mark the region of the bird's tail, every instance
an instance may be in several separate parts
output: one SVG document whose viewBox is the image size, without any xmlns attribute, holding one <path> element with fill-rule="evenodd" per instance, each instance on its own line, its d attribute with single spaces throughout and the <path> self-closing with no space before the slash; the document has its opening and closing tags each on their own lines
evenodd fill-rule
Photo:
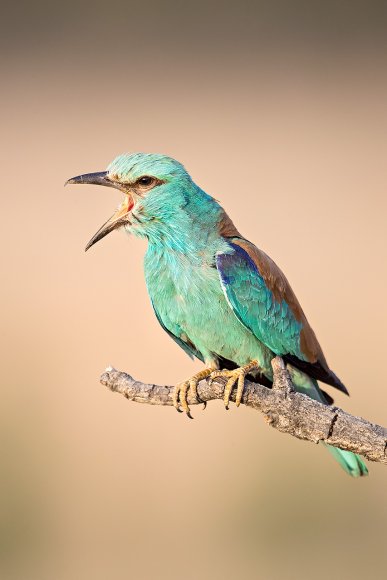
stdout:
<svg viewBox="0 0 387 580">
<path fill-rule="evenodd" d="M 344 470 L 353 477 L 359 477 L 368 475 L 368 469 L 364 462 L 360 457 L 360 456 L 352 452 L 343 450 L 324 443 L 322 443 Z M 288 365 L 288 369 L 291 375 L 292 381 L 297 391 L 301 392 L 324 404 L 331 404 L 333 401 L 326 399 L 324 392 L 321 391 L 316 380 L 311 378 L 297 369 Z"/>
<path fill-rule="evenodd" d="M 360 477 L 368 475 L 368 469 L 364 462 L 360 457 L 360 456 L 352 452 L 343 450 L 323 443 L 324 447 L 329 451 L 334 458 L 346 472 L 353 477 Z"/>
</svg>

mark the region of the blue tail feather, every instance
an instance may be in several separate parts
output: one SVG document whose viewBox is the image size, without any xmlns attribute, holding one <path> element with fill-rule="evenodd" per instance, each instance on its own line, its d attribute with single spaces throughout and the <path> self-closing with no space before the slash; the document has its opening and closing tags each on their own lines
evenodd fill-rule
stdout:
<svg viewBox="0 0 387 580">
<path fill-rule="evenodd" d="M 347 473 L 353 477 L 360 477 L 368 475 L 368 469 L 364 462 L 357 454 L 337 448 L 327 444 L 323 444 L 331 454 L 334 458 Z"/>
<path fill-rule="evenodd" d="M 345 471 L 353 477 L 360 477 L 368 475 L 368 470 L 366 465 L 362 459 L 356 454 L 352 452 L 343 450 L 324 443 L 322 443 Z M 324 404 L 331 404 L 319 387 L 317 381 L 294 367 L 288 365 L 288 369 L 290 373 L 293 383 L 297 391 L 301 392 L 318 401 Z"/>
</svg>

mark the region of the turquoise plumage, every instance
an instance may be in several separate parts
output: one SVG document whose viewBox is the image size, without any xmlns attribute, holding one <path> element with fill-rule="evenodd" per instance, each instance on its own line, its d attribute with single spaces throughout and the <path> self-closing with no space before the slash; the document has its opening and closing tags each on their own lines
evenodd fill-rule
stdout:
<svg viewBox="0 0 387 580">
<path fill-rule="evenodd" d="M 237 382 L 237 405 L 241 400 L 245 375 L 251 373 L 270 384 L 272 377 L 271 359 L 279 354 L 286 362 L 296 389 L 325 404 L 331 404 L 332 398 L 320 389 L 317 379 L 346 392 L 346 388 L 329 367 L 319 344 L 285 276 L 270 258 L 240 234 L 218 202 L 198 187 L 180 163 L 164 155 L 138 153 L 121 155 L 110 164 L 107 171 L 79 176 L 71 179 L 69 183 L 93 183 L 118 188 L 125 193 L 124 201 L 115 213 L 92 238 L 87 248 L 113 230 L 123 226 L 128 233 L 147 238 L 148 244 L 144 265 L 147 288 L 157 319 L 165 330 L 186 353 L 203 361 L 207 368 L 178 386 L 175 393 L 175 407 L 182 407 L 190 415 L 187 400 L 188 389 L 195 393 L 198 379 L 223 374 L 229 378 L 225 391 L 225 403 L 227 407 L 232 389 Z M 367 469 L 362 460 L 352 453 L 330 448 L 332 453 L 346 471 L 353 476 L 367 475 Z"/>
<path fill-rule="evenodd" d="M 268 287 L 259 270 L 245 250 L 236 244 L 230 243 L 233 252 L 216 255 L 216 262 L 220 275 L 224 291 L 232 309 L 241 322 L 245 326 L 258 338 L 276 354 L 281 355 L 291 354 L 303 360 L 305 359 L 300 346 L 300 333 L 302 326 L 301 322 L 297 321 L 286 300 L 277 301 L 273 293 Z"/>
</svg>

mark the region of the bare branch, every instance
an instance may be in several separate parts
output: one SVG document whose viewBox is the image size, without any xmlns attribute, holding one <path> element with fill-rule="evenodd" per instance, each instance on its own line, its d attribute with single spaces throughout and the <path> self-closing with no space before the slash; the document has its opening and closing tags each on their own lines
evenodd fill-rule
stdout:
<svg viewBox="0 0 387 580">
<path fill-rule="evenodd" d="M 295 392 L 288 373 L 281 358 L 277 357 L 273 360 L 274 382 L 272 389 L 246 380 L 242 403 L 249 407 L 261 411 L 269 424 L 281 432 L 315 443 L 322 441 L 328 444 L 363 455 L 369 460 L 387 464 L 387 429 L 361 418 L 349 414 L 337 407 L 324 405 L 303 394 Z M 108 367 L 101 377 L 100 382 L 111 390 L 119 393 L 132 401 L 154 405 L 172 406 L 173 386 L 159 386 L 136 381 L 130 375 Z M 189 406 L 216 399 L 223 399 L 225 382 L 222 377 L 209 384 L 207 380 L 202 380 L 197 387 L 200 400 L 194 398 L 189 393 L 188 400 Z M 236 401 L 234 392 L 230 399 Z"/>
</svg>

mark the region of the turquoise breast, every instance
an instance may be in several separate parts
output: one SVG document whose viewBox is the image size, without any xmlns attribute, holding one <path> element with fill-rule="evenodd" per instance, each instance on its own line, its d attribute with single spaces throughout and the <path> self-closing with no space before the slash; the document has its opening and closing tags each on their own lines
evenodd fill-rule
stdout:
<svg viewBox="0 0 387 580">
<path fill-rule="evenodd" d="M 154 307 L 161 321 L 168 331 L 184 341 L 189 340 L 202 355 L 207 364 L 214 363 L 218 355 L 241 366 L 256 358 L 267 375 L 271 376 L 270 360 L 274 356 L 237 318 L 224 295 L 216 267 L 203 261 L 194 263 L 185 255 L 169 251 L 161 251 L 149 246 L 145 258 L 145 275 L 148 292 Z"/>
</svg>

